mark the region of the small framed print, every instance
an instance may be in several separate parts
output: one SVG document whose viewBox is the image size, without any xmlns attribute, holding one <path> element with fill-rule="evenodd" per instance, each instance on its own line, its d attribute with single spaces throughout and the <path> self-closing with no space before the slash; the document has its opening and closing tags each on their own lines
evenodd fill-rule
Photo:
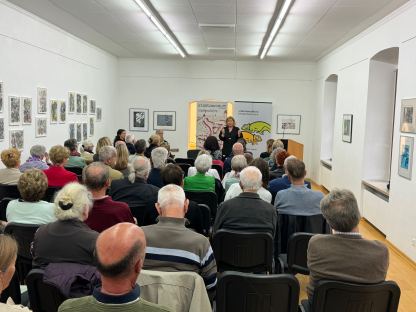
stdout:
<svg viewBox="0 0 416 312">
<path fill-rule="evenodd" d="M 47 118 L 45 117 L 36 117 L 35 120 L 35 137 L 46 137 L 47 135 Z"/>
<path fill-rule="evenodd" d="M 88 99 L 87 95 L 83 95 L 82 98 L 82 114 L 87 114 L 88 112 Z"/>
<path fill-rule="evenodd" d="M 9 96 L 9 124 L 10 126 L 19 125 L 21 124 L 21 101 L 20 97 L 13 96 Z"/>
<path fill-rule="evenodd" d="M 94 100 L 90 100 L 89 113 L 92 114 L 96 114 L 96 101 Z"/>
<path fill-rule="evenodd" d="M 101 122 L 102 118 L 102 108 L 100 107 L 96 107 L 96 120 L 97 122 Z"/>
<path fill-rule="evenodd" d="M 37 91 L 37 110 L 38 114 L 46 114 L 47 112 L 47 89 L 45 88 L 38 88 Z"/>
<path fill-rule="evenodd" d="M 56 100 L 51 100 L 50 103 L 50 123 L 53 124 L 57 124 L 58 122 L 58 101 Z"/>
<path fill-rule="evenodd" d="M 141 131 L 145 132 L 149 131 L 149 110 L 147 109 L 135 108 L 130 108 L 129 112 L 130 114 L 129 119 L 130 123 L 129 121 L 130 130 L 133 131 Z"/>
<path fill-rule="evenodd" d="M 154 111 L 153 114 L 153 126 L 154 130 L 158 130 L 175 131 L 176 129 L 176 112 L 174 111 Z"/>
<path fill-rule="evenodd" d="M 400 126 L 401 132 L 410 133 L 416 133 L 416 98 L 412 98 L 414 99 L 403 99 L 401 102 L 401 119 Z"/>
<path fill-rule="evenodd" d="M 76 96 L 76 114 L 82 114 L 82 95 L 77 93 Z"/>
<path fill-rule="evenodd" d="M 351 114 L 345 114 L 343 115 L 342 134 L 342 138 L 343 142 L 351 143 L 352 141 L 352 135 L 353 119 L 353 115 Z"/>
<path fill-rule="evenodd" d="M 0 118 L 0 141 L 4 141 L 4 118 Z"/>
<path fill-rule="evenodd" d="M 67 115 L 67 109 L 66 102 L 64 101 L 59 101 L 59 123 L 66 123 Z"/>
<path fill-rule="evenodd" d="M 22 130 L 10 130 L 10 146 L 11 148 L 15 148 L 19 150 L 23 150 L 24 146 L 24 131 Z"/>
<path fill-rule="evenodd" d="M 21 122 L 25 125 L 29 125 L 32 124 L 32 98 L 23 97 L 21 98 L 23 117 L 23 122 Z"/>
<path fill-rule="evenodd" d="M 82 124 L 80 123 L 76 123 L 76 136 L 77 142 L 81 142 L 82 140 Z"/>
<path fill-rule="evenodd" d="M 90 117 L 89 120 L 89 135 L 90 137 L 94 136 L 94 132 L 95 128 L 94 130 L 95 126 L 94 117 Z"/>
<path fill-rule="evenodd" d="M 72 139 L 76 139 L 76 124 L 74 123 L 69 123 L 69 138 Z"/>
<path fill-rule="evenodd" d="M 413 153 L 414 145 L 414 139 L 413 137 L 405 136 L 400 136 L 399 151 L 399 161 L 398 172 L 399 176 L 401 176 L 407 179 L 411 180 L 412 172 Z"/>
<path fill-rule="evenodd" d="M 86 123 L 82 123 L 82 140 L 87 140 L 88 136 L 88 124 Z"/>
<path fill-rule="evenodd" d="M 69 92 L 68 95 L 68 105 L 69 105 L 68 109 L 68 113 L 70 114 L 74 114 L 75 112 L 76 104 L 75 106 L 76 97 L 76 93 L 74 92 Z"/>
<path fill-rule="evenodd" d="M 300 134 L 301 120 L 301 115 L 277 115 L 277 134 L 291 134 L 298 135 Z"/>
</svg>

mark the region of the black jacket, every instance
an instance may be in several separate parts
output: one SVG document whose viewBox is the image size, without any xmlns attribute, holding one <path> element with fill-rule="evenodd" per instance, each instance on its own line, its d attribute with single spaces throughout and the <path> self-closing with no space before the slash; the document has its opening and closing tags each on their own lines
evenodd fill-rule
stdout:
<svg viewBox="0 0 416 312">
<path fill-rule="evenodd" d="M 227 157 L 231 155 L 232 151 L 232 147 L 242 135 L 238 136 L 238 131 L 241 130 L 237 127 L 233 127 L 230 133 L 228 127 L 224 127 L 225 131 L 223 136 L 221 132 L 220 131 L 219 138 L 220 140 L 224 142 L 222 150 L 223 156 Z"/>
</svg>

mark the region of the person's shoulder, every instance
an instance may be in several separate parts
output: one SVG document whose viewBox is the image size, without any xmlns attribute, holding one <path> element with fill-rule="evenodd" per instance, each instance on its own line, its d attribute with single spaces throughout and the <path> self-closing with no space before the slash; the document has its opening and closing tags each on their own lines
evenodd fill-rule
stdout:
<svg viewBox="0 0 416 312">
<path fill-rule="evenodd" d="M 165 311 L 167 312 L 171 312 L 172 310 L 167 307 L 163 306 L 158 304 L 152 303 L 141 298 L 140 297 L 139 304 L 143 306 L 143 311 L 141 308 L 140 311 L 149 312 L 157 312 L 161 311 L 161 312 Z"/>
<path fill-rule="evenodd" d="M 92 296 L 87 296 L 85 297 L 69 299 L 65 300 L 58 308 L 58 312 L 69 311 L 75 311 L 80 310 L 78 311 L 83 311 L 89 306 L 85 306 L 91 303 L 91 300 Z"/>
</svg>

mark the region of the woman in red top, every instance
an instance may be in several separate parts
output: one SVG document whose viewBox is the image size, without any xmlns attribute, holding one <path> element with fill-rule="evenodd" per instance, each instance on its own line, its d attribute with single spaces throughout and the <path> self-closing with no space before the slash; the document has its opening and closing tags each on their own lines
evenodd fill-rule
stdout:
<svg viewBox="0 0 416 312">
<path fill-rule="evenodd" d="M 72 172 L 66 170 L 64 167 L 68 160 L 70 154 L 68 149 L 60 145 L 56 145 L 51 148 L 49 152 L 49 156 L 52 164 L 49 168 L 44 171 L 48 179 L 48 187 L 62 187 L 68 183 L 73 182 L 79 182 L 76 174 Z"/>
</svg>

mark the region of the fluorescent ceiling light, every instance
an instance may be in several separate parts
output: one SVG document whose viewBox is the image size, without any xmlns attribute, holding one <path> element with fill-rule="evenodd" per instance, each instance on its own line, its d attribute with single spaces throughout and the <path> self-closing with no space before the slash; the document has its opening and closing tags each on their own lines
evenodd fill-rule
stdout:
<svg viewBox="0 0 416 312">
<path fill-rule="evenodd" d="M 187 54 L 184 48 L 180 46 L 174 38 L 173 38 L 168 29 L 165 28 L 158 18 L 151 10 L 147 5 L 144 0 L 134 0 L 135 2 L 142 10 L 158 29 L 174 47 L 180 55 L 184 58 L 185 58 Z"/>
<path fill-rule="evenodd" d="M 294 0 L 285 0 L 285 1 L 280 10 L 272 29 L 269 34 L 265 44 L 262 49 L 260 55 L 260 59 L 263 59 L 267 53 L 274 39 L 284 20 L 288 13 L 289 9 L 291 6 Z"/>
</svg>

